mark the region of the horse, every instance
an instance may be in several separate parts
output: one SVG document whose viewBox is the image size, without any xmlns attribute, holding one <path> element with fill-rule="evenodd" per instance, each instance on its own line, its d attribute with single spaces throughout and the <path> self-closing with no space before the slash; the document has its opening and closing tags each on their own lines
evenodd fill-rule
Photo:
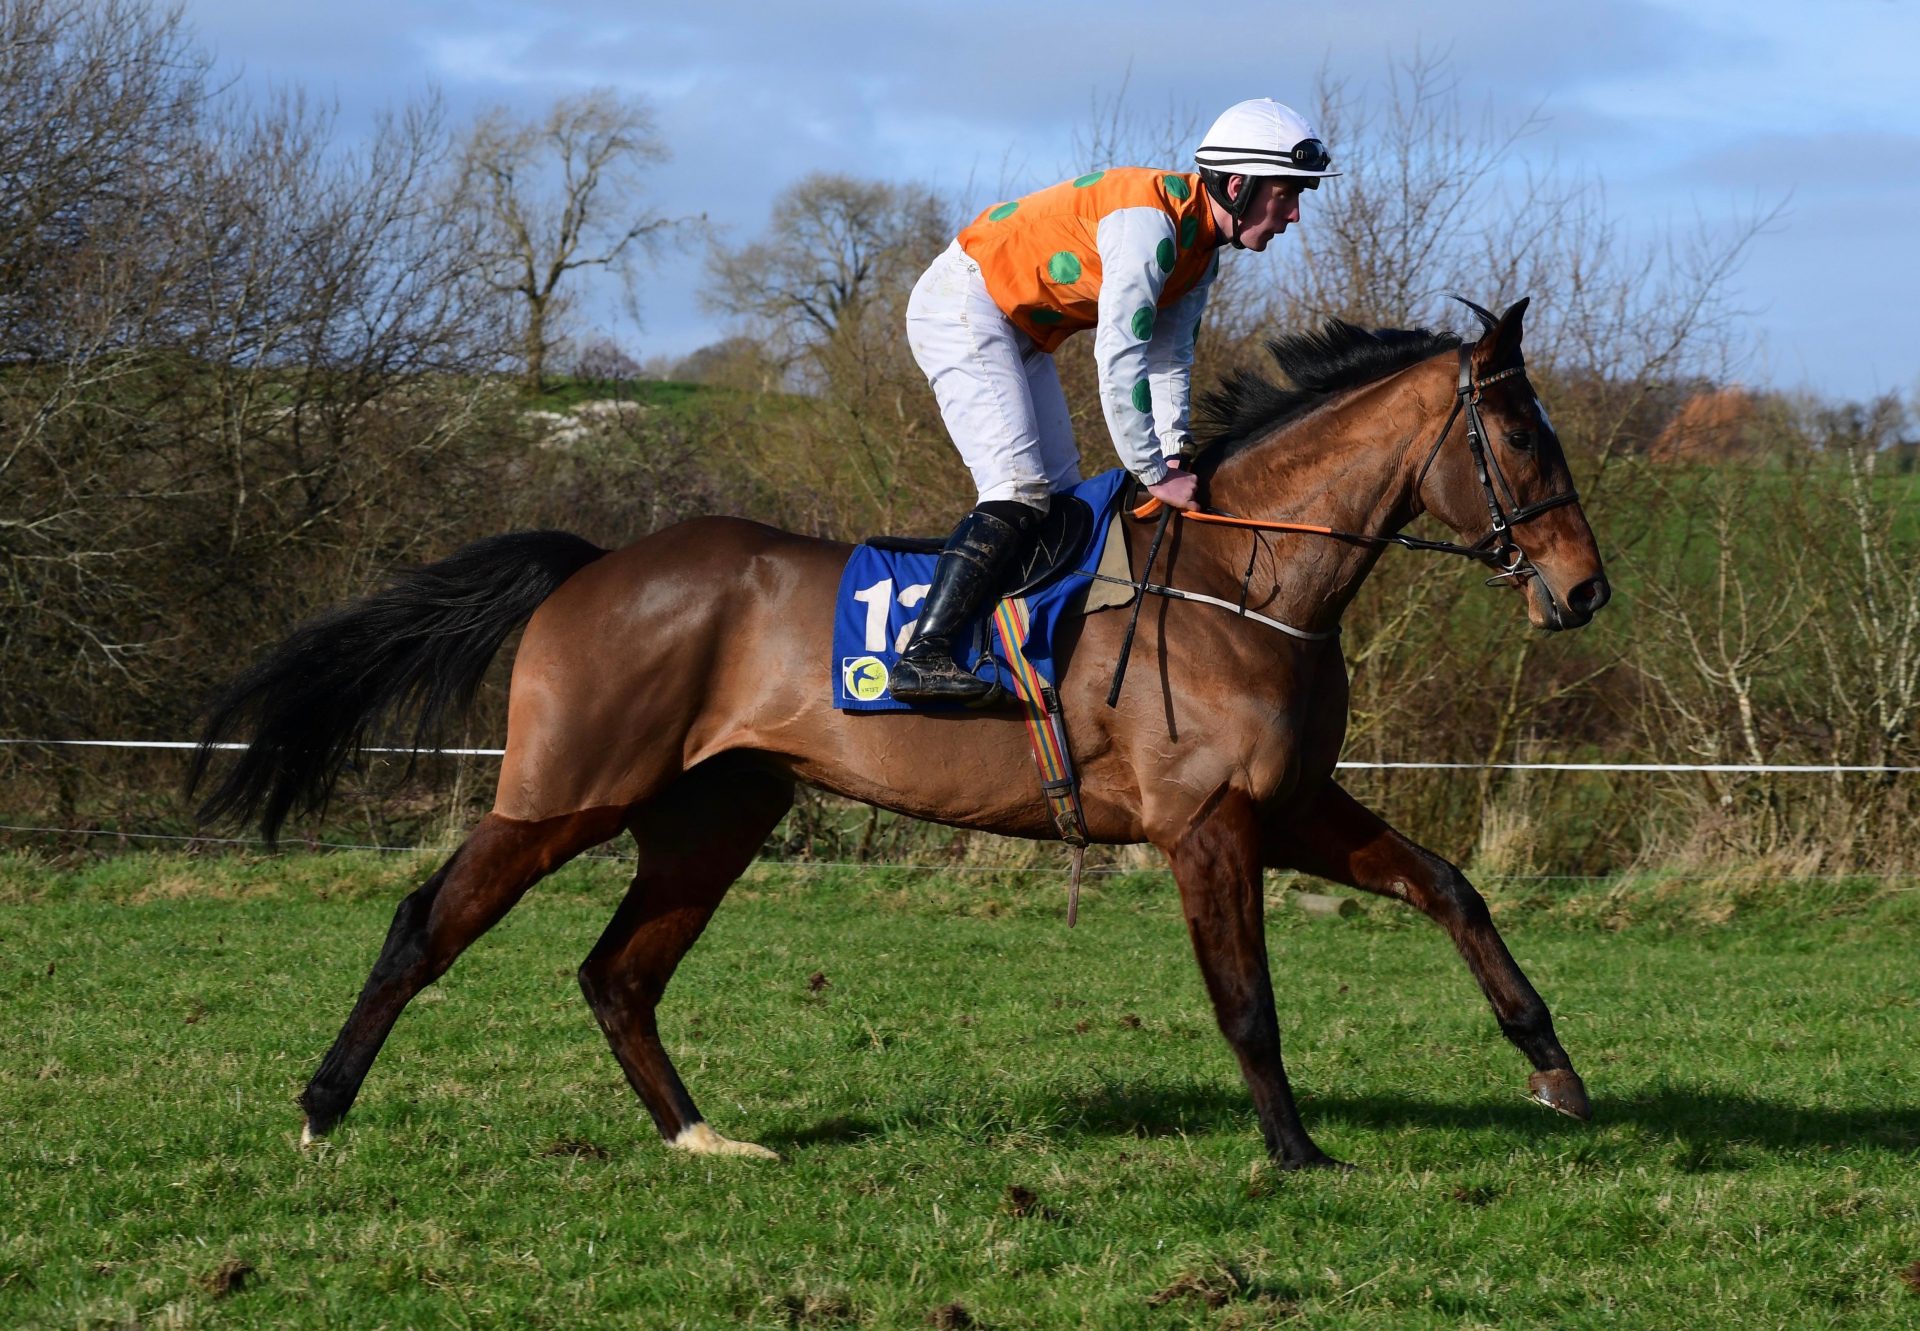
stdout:
<svg viewBox="0 0 1920 1331">
<path fill-rule="evenodd" d="M 484 539 L 301 626 L 211 705 L 188 789 L 204 778 L 215 744 L 252 726 L 253 738 L 201 808 L 203 818 L 258 820 L 270 839 L 295 809 L 317 810 L 378 719 L 413 718 L 416 747 L 465 707 L 508 632 L 525 624 L 511 673 L 506 744 L 493 806 L 439 869 L 402 901 L 352 1012 L 301 1095 L 303 1146 L 331 1131 L 348 1111 L 402 1008 L 557 866 L 626 830 L 638 845 L 634 879 L 578 973 L 580 988 L 632 1088 L 669 1146 L 690 1152 L 777 1158 L 765 1147 L 720 1135 L 699 1112 L 660 1038 L 656 1013 L 674 971 L 790 805 L 797 783 L 951 826 L 1044 840 L 1058 831 L 1033 782 L 1024 723 L 1015 712 L 838 713 L 828 697 L 832 602 L 849 547 L 730 517 L 700 517 L 610 551 L 565 532 L 521 532 Z M 1303 1127 L 1284 1067 L 1263 922 L 1263 869 L 1293 869 L 1410 904 L 1447 930 L 1508 1038 L 1530 1062 L 1530 1098 L 1584 1121 L 1590 1104 L 1543 1001 L 1511 956 L 1480 895 L 1456 866 L 1397 831 L 1334 780 L 1348 709 L 1348 676 L 1337 632 L 1341 615 L 1389 542 L 1439 546 L 1485 560 L 1542 631 L 1583 626 L 1610 596 L 1561 445 L 1524 372 L 1521 301 L 1497 316 L 1477 306 L 1478 340 L 1419 330 L 1366 331 L 1336 321 L 1268 343 L 1291 387 L 1240 373 L 1208 400 L 1217 438 L 1194 464 L 1212 514 L 1267 515 L 1285 536 L 1180 519 L 1148 571 L 1149 523 L 1124 523 L 1131 566 L 1154 599 L 1117 700 L 1105 702 L 1126 615 L 1088 614 L 1067 632 L 1058 684 L 1092 842 L 1154 845 L 1167 859 L 1218 1027 L 1239 1062 L 1271 1163 L 1280 1169 L 1339 1168 Z M 1397 533 L 1425 512 L 1473 543 L 1422 542 Z"/>
</svg>

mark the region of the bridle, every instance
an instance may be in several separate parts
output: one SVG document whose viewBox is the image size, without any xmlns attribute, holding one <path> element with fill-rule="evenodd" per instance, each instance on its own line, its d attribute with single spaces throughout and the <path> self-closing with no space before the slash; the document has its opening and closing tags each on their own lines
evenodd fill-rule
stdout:
<svg viewBox="0 0 1920 1331">
<path fill-rule="evenodd" d="M 1475 381 L 1472 372 L 1470 347 L 1459 348 L 1459 373 L 1454 404 L 1414 483 L 1417 496 L 1457 416 L 1464 408 L 1467 424 L 1467 441 L 1477 480 L 1487 503 L 1490 531 L 1469 547 L 1438 541 L 1426 547 L 1485 559 L 1501 570 L 1492 582 L 1510 577 L 1519 582 L 1535 576 L 1537 572 L 1513 537 L 1512 529 L 1551 509 L 1579 501 L 1574 487 L 1522 506 L 1498 463 L 1497 453 L 1489 446 L 1478 403 L 1487 385 L 1525 373 L 1524 363 L 1518 362 Z M 1494 485 L 1506 496 L 1504 508 Z"/>
<path fill-rule="evenodd" d="M 1490 384 L 1525 373 L 1524 363 L 1517 363 L 1476 379 L 1472 373 L 1471 345 L 1459 347 L 1459 372 L 1453 404 L 1421 467 L 1414 489 L 1417 495 L 1455 424 L 1464 411 L 1468 449 L 1489 515 L 1490 531 L 1470 544 L 1397 535 L 1375 535 L 1312 524 L 1243 517 L 1217 509 L 1166 510 L 1188 520 L 1268 531 L 1307 533 L 1372 545 L 1392 545 L 1459 556 L 1482 562 L 1498 570 L 1488 585 L 1509 580 L 1517 584 L 1537 575 L 1537 571 L 1513 536 L 1513 529 L 1550 510 L 1578 501 L 1578 492 L 1573 487 L 1529 504 L 1520 504 L 1489 443 L 1479 405 L 1483 390 Z M 1157 498 L 1132 510 L 1134 518 L 1150 518 L 1162 508 Z"/>
<path fill-rule="evenodd" d="M 1459 347 L 1459 373 L 1452 407 L 1421 467 L 1413 491 L 1417 495 L 1457 419 L 1465 413 L 1467 445 L 1488 510 L 1490 530 L 1472 544 L 1355 532 L 1314 524 L 1242 517 L 1216 509 L 1174 510 L 1155 498 L 1131 510 L 1134 518 L 1160 517 L 1144 568 L 1137 581 L 1122 580 L 1087 569 L 1081 576 L 1131 587 L 1135 595 L 1133 616 L 1121 645 L 1107 705 L 1116 706 L 1142 604 L 1147 594 L 1210 604 L 1307 642 L 1327 642 L 1339 636 L 1339 624 L 1324 630 L 1306 630 L 1249 610 L 1248 605 L 1262 531 L 1305 533 L 1371 545 L 1390 545 L 1462 556 L 1496 568 L 1487 585 L 1506 583 L 1519 587 L 1538 573 L 1514 538 L 1513 529 L 1550 510 L 1579 500 L 1574 487 L 1529 504 L 1520 504 L 1488 443 L 1479 405 L 1483 390 L 1490 384 L 1525 373 L 1521 361 L 1475 380 L 1469 345 Z M 1182 519 L 1247 528 L 1256 533 L 1243 578 L 1239 603 L 1149 581 L 1153 564 L 1170 521 L 1177 513 Z"/>
</svg>

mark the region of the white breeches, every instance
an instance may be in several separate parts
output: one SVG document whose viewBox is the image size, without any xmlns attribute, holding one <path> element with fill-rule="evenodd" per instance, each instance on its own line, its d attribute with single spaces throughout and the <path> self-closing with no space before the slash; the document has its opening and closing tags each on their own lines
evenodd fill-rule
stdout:
<svg viewBox="0 0 1920 1331">
<path fill-rule="evenodd" d="M 979 501 L 1016 500 L 1044 510 L 1049 496 L 1080 481 L 1079 462 L 1069 414 L 1052 356 L 1042 352 L 993 303 L 976 264 L 955 241 L 919 278 L 907 306 L 907 334 L 912 353 L 931 384 L 944 422 L 979 490 Z"/>
</svg>

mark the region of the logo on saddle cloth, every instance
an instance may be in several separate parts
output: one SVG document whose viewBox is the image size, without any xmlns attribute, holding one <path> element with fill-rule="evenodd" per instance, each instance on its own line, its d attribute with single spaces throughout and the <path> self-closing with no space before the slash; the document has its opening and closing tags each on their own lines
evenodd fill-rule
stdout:
<svg viewBox="0 0 1920 1331">
<path fill-rule="evenodd" d="M 912 636 L 938 556 L 884 549 L 865 544 L 854 547 L 836 594 L 832 654 L 833 704 L 845 711 L 904 711 L 918 708 L 893 699 L 888 690 L 892 667 Z M 1068 491 L 1091 507 L 1094 517 L 1088 544 L 1064 565 L 1069 573 L 1025 596 L 1030 626 L 1022 652 L 1044 683 L 1054 683 L 1053 638 L 1059 622 L 1080 607 L 1090 583 L 1083 575 L 1097 568 L 1109 528 L 1128 477 L 1117 468 Z M 993 608 L 989 606 L 978 621 L 956 636 L 955 659 L 959 664 L 1015 693 L 1013 668 L 1000 656 L 987 624 Z"/>
<path fill-rule="evenodd" d="M 890 673 L 886 664 L 873 654 L 844 659 L 841 669 L 841 687 L 846 696 L 865 702 L 871 702 L 886 695 L 890 681 Z"/>
</svg>

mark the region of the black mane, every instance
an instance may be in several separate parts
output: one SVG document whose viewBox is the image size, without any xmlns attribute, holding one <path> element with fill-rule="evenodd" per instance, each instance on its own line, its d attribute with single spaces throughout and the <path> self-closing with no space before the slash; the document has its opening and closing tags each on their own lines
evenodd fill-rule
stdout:
<svg viewBox="0 0 1920 1331">
<path fill-rule="evenodd" d="M 1209 452 L 1229 450 L 1313 409 L 1335 392 L 1373 382 L 1460 344 L 1461 339 L 1452 333 L 1394 329 L 1368 330 L 1337 319 L 1327 319 L 1318 330 L 1274 337 L 1266 345 L 1287 382 L 1287 387 L 1249 371 L 1237 371 L 1202 399 L 1195 413 L 1196 434 Z"/>
</svg>

